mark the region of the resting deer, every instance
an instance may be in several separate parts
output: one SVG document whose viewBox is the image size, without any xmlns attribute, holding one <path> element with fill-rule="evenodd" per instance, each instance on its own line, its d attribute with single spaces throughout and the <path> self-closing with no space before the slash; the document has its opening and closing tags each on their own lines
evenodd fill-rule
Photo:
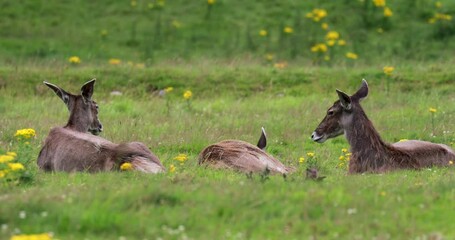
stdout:
<svg viewBox="0 0 455 240">
<path fill-rule="evenodd" d="M 81 171 L 95 172 L 104 171 L 108 171 L 118 169 L 120 165 L 127 162 L 131 163 L 134 169 L 142 172 L 151 173 L 163 172 L 165 169 L 157 157 L 142 143 L 136 142 L 117 144 L 111 142 L 105 139 L 88 133 L 90 132 L 96 135 L 102 131 L 102 125 L 98 118 L 98 106 L 96 102 L 92 100 L 95 78 L 82 86 L 81 91 L 81 95 L 74 95 L 53 84 L 46 82 L 44 84 L 51 88 L 66 105 L 71 113 L 67 124 L 63 127 L 56 127 L 51 129 L 39 154 L 37 162 L 39 168 L 45 171 L 64 171 L 68 172 Z"/>
<path fill-rule="evenodd" d="M 338 94 L 339 99 L 329 108 L 325 117 L 313 133 L 312 138 L 315 142 L 322 143 L 328 139 L 336 137 L 344 133 L 351 147 L 352 156 L 349 165 L 349 173 L 360 173 L 367 172 L 380 173 L 398 169 L 417 169 L 435 166 L 448 166 L 455 161 L 455 151 L 446 145 L 416 140 L 412 140 L 390 144 L 384 142 L 367 117 L 360 104 L 361 100 L 367 97 L 368 93 L 368 84 L 364 79 L 360 88 L 354 95 L 350 96 L 339 90 L 335 90 Z"/>
<path fill-rule="evenodd" d="M 279 161 L 268 154 L 264 151 L 267 144 L 266 134 L 264 128 L 262 128 L 262 133 L 257 146 L 251 144 L 243 141 L 235 140 L 226 140 L 209 146 L 202 150 L 199 156 L 199 165 L 205 164 L 210 165 L 216 168 L 228 168 L 247 173 L 254 172 L 260 172 L 269 171 L 272 173 L 286 174 L 292 171 L 292 169 L 284 165 Z"/>
</svg>

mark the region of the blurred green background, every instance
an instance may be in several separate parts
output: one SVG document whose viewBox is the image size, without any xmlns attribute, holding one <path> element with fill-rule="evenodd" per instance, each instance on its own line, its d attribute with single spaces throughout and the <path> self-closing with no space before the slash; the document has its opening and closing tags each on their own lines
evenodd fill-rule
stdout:
<svg viewBox="0 0 455 240">
<path fill-rule="evenodd" d="M 355 61 L 367 64 L 393 60 L 429 61 L 450 59 L 455 53 L 455 22 L 452 17 L 455 12 L 455 1 L 447 0 L 435 1 L 431 0 L 373 1 L 362 0 L 316 1 L 274 1 L 270 0 L 248 1 L 237 0 L 195 1 L 176 0 L 168 1 L 161 0 L 113 1 L 104 0 L 94 1 L 77 0 L 71 1 L 45 1 L 28 0 L 24 1 L 1 1 L 0 6 L 0 60 L 4 62 L 55 60 L 67 61 L 70 56 L 77 56 L 84 62 L 106 62 L 113 57 L 125 62 L 131 61 L 150 64 L 162 60 L 236 59 L 241 58 L 267 62 L 288 61 L 306 62 L 320 64 L 334 64 Z M 339 34 L 335 43 L 329 43 L 327 36 L 331 30 Z M 326 44 L 327 51 L 311 52 L 312 47 L 318 44 Z M 348 52 L 358 55 L 356 60 L 345 56 Z"/>
</svg>

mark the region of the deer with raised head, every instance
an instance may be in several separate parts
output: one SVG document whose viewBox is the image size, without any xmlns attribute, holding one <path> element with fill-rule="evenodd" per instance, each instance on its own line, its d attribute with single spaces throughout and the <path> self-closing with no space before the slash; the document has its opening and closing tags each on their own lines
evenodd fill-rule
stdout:
<svg viewBox="0 0 455 240">
<path fill-rule="evenodd" d="M 225 140 L 209 146 L 202 150 L 198 158 L 199 165 L 208 165 L 217 168 L 222 168 L 233 169 L 245 173 L 269 171 L 272 173 L 287 174 L 293 171 L 292 169 L 284 165 L 278 160 L 266 153 L 265 150 L 267 144 L 267 140 L 264 128 L 262 128 L 262 133 L 258 142 L 257 147 L 251 144 L 243 141 L 235 140 Z"/>
<path fill-rule="evenodd" d="M 315 142 L 322 143 L 330 138 L 334 138 L 344 133 L 350 145 L 352 154 L 349 164 L 349 173 L 362 173 L 366 172 L 379 173 L 400 169 L 418 169 L 436 166 L 450 166 L 455 160 L 455 151 L 446 145 L 416 140 L 411 140 L 389 144 L 383 141 L 360 105 L 360 101 L 367 97 L 368 93 L 368 84 L 364 79 L 360 88 L 356 93 L 351 96 L 339 90 L 336 90 L 339 99 L 329 108 L 325 117 L 313 133 L 311 137 Z"/>
<path fill-rule="evenodd" d="M 56 127 L 51 129 L 39 154 L 37 162 L 39 168 L 45 171 L 64 171 L 68 172 L 81 171 L 94 172 L 116 170 L 124 163 L 131 163 L 135 170 L 148 173 L 157 173 L 165 171 L 165 169 L 157 157 L 142 143 L 136 142 L 116 144 L 95 135 L 99 134 L 103 130 L 102 125 L 98 118 L 98 105 L 92 98 L 95 82 L 95 78 L 82 86 L 80 95 L 74 95 L 53 84 L 46 82 L 43 83 L 53 90 L 57 95 L 65 104 L 70 112 L 70 116 L 67 124 L 63 127 Z"/>
</svg>

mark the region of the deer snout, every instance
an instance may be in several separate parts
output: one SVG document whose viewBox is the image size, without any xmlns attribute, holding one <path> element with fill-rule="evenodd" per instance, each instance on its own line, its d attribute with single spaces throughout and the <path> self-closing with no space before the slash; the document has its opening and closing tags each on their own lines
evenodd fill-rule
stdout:
<svg viewBox="0 0 455 240">
<path fill-rule="evenodd" d="M 319 135 L 318 134 L 316 131 L 314 131 L 311 136 L 311 139 L 316 142 L 321 143 L 325 141 L 324 137 Z"/>
<path fill-rule="evenodd" d="M 99 135 L 99 133 L 103 131 L 103 127 L 101 123 L 99 121 L 99 123 L 94 126 L 91 127 L 91 129 L 90 127 L 88 131 L 92 133 L 94 135 Z"/>
</svg>

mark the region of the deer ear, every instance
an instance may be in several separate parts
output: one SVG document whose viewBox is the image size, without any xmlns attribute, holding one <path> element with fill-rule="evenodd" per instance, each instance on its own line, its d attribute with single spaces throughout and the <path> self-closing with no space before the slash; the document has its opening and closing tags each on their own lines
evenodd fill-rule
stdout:
<svg viewBox="0 0 455 240">
<path fill-rule="evenodd" d="M 92 79 L 84 84 L 81 88 L 81 95 L 83 96 L 84 100 L 91 100 L 91 98 L 93 94 L 94 86 L 96 79 Z"/>
<path fill-rule="evenodd" d="M 366 80 L 364 79 L 362 80 L 362 84 L 358 91 L 350 98 L 357 100 L 358 101 L 362 100 L 367 97 L 369 88 L 368 89 L 368 84 Z"/>
<path fill-rule="evenodd" d="M 266 148 L 267 142 L 266 135 L 264 127 L 262 127 L 262 132 L 260 138 L 258 142 L 257 147 L 263 150 Z"/>
<path fill-rule="evenodd" d="M 342 107 L 346 110 L 350 110 L 351 108 L 351 98 L 345 93 L 337 89 L 336 91 L 339 97 L 340 102 Z"/>
<path fill-rule="evenodd" d="M 69 107 L 69 102 L 71 94 L 67 93 L 66 91 L 55 85 L 44 81 L 43 83 L 54 91 L 57 96 Z"/>
</svg>

